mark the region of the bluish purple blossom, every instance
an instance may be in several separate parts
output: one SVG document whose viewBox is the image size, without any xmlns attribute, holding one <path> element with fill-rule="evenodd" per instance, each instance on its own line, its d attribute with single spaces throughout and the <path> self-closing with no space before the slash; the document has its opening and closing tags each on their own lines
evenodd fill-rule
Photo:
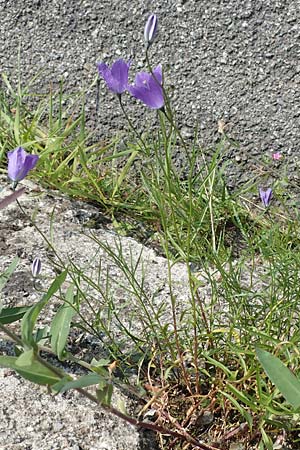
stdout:
<svg viewBox="0 0 300 450">
<path fill-rule="evenodd" d="M 265 190 L 264 190 L 261 188 L 259 188 L 259 192 L 260 196 L 262 202 L 265 207 L 268 207 L 270 203 L 272 195 L 272 190 L 273 189 L 269 188 Z"/>
<path fill-rule="evenodd" d="M 151 14 L 148 19 L 145 26 L 144 31 L 144 38 L 146 43 L 148 47 L 151 45 L 155 38 L 157 32 L 158 22 L 157 17 L 155 14 Z"/>
<path fill-rule="evenodd" d="M 144 103 L 149 107 L 153 109 L 159 109 L 163 108 L 164 104 L 164 98 L 162 84 L 162 68 L 159 64 L 153 71 L 153 75 L 149 73 L 143 72 L 138 73 L 135 78 L 135 84 L 128 86 L 128 89 L 132 96 L 140 100 Z"/>
<path fill-rule="evenodd" d="M 35 167 L 39 158 L 37 155 L 32 155 L 27 153 L 22 147 L 15 148 L 15 150 L 8 152 L 8 176 L 13 182 L 17 183 L 26 177 L 29 171 Z"/>
<path fill-rule="evenodd" d="M 103 62 L 97 64 L 98 71 L 100 76 L 104 79 L 108 88 L 114 93 L 120 95 L 126 91 L 128 87 L 128 75 L 130 64 L 130 60 L 127 64 L 123 59 L 119 59 L 113 63 L 111 69 Z"/>
</svg>

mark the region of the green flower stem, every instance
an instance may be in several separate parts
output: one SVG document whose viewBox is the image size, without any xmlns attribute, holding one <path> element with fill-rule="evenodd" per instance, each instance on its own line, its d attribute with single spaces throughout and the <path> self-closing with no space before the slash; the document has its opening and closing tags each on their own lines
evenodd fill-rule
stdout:
<svg viewBox="0 0 300 450">
<path fill-rule="evenodd" d="M 10 339 L 18 344 L 18 345 L 23 346 L 22 340 L 13 332 L 8 328 L 0 322 L 0 330 L 2 330 Z"/>
<path fill-rule="evenodd" d="M 187 157 L 189 162 L 190 162 L 190 158 L 187 146 L 183 137 L 175 122 L 170 103 L 170 100 L 162 82 L 162 86 L 157 79 L 152 69 L 149 58 L 148 51 L 148 47 L 146 50 L 146 62 L 149 70 L 151 74 L 154 79 L 162 88 L 164 96 L 166 108 L 163 107 L 161 110 L 163 112 L 171 126 L 175 131 L 179 138 L 183 146 L 186 156 Z"/>
<path fill-rule="evenodd" d="M 132 131 L 133 131 L 144 150 L 147 152 L 147 147 L 141 135 L 136 129 L 126 111 L 123 104 L 121 94 L 120 94 L 118 95 L 117 95 L 121 109 Z"/>
</svg>

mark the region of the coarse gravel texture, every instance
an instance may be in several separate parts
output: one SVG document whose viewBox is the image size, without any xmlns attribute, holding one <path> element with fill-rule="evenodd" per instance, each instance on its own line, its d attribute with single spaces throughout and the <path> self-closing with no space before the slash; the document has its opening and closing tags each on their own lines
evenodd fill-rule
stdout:
<svg viewBox="0 0 300 450">
<path fill-rule="evenodd" d="M 78 394 L 73 392 L 63 396 L 51 396 L 46 394 L 46 388 L 31 384 L 7 369 L 0 369 L 0 387 L 2 402 L 0 410 L 0 450 L 60 450 L 64 449 L 73 450 L 101 450 L 156 449 L 154 438 L 150 440 L 137 431 L 134 427 L 98 408 Z"/>
<path fill-rule="evenodd" d="M 300 0 L 182 0 L 173 1 L 111 0 L 93 1 L 89 0 L 0 0 L 0 54 L 1 68 L 12 80 L 16 79 L 18 46 L 21 50 L 20 75 L 26 83 L 42 69 L 43 73 L 37 77 L 33 89 L 48 92 L 50 83 L 56 88 L 60 80 L 64 78 L 64 90 L 75 93 L 80 88 L 87 88 L 95 78 L 97 61 L 104 60 L 110 63 L 120 57 L 127 59 L 134 55 L 130 75 L 133 81 L 135 71 L 145 68 L 143 30 L 148 14 L 154 11 L 159 19 L 159 34 L 150 51 L 152 64 L 163 63 L 165 82 L 171 93 L 173 105 L 177 112 L 179 126 L 186 137 L 191 139 L 195 123 L 199 125 L 198 141 L 206 146 L 213 145 L 219 138 L 217 130 L 219 120 L 224 120 L 228 134 L 241 144 L 238 148 L 233 147 L 227 156 L 229 163 L 227 168 L 228 184 L 232 186 L 250 180 L 254 161 L 270 156 L 272 152 L 281 151 L 287 159 L 289 177 L 295 182 L 299 178 L 300 70 Z M 126 132 L 127 126 L 112 94 L 108 92 L 102 82 L 98 117 L 95 111 L 96 87 L 90 89 L 87 98 L 87 119 L 91 129 L 97 129 L 97 136 L 109 138 L 117 132 Z M 156 114 L 127 96 L 125 102 L 129 112 L 142 130 L 156 122 Z M 183 157 L 179 151 L 178 162 Z"/>
</svg>

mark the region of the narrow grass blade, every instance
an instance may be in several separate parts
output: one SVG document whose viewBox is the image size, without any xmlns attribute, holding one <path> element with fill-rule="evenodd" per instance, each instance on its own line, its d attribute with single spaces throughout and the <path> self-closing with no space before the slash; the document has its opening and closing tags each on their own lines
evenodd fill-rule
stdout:
<svg viewBox="0 0 300 450">
<path fill-rule="evenodd" d="M 0 275 L 0 291 L 2 290 L 10 277 L 14 271 L 17 266 L 18 262 L 19 262 L 19 258 L 15 257 L 7 269 L 1 274 Z"/>
<path fill-rule="evenodd" d="M 236 408 L 240 413 L 242 416 L 246 421 L 248 425 L 250 430 L 252 430 L 253 424 L 253 419 L 250 413 L 240 405 L 238 401 L 232 396 L 228 393 L 221 391 L 220 391 L 223 395 L 231 401 L 231 402 Z"/>
</svg>

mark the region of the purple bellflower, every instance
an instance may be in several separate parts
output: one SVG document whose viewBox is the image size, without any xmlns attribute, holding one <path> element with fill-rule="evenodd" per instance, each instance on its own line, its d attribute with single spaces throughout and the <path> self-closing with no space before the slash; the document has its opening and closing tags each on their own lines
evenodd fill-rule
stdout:
<svg viewBox="0 0 300 450">
<path fill-rule="evenodd" d="M 22 147 L 15 148 L 15 150 L 8 152 L 8 177 L 16 184 L 20 181 L 24 179 L 30 170 L 34 168 L 39 158 L 37 155 L 32 155 L 27 153 Z"/>
<path fill-rule="evenodd" d="M 164 105 L 164 98 L 162 84 L 162 68 L 159 64 L 153 71 L 153 75 L 145 72 L 141 72 L 136 75 L 134 85 L 129 85 L 128 89 L 132 96 L 140 100 L 149 107 L 153 109 L 162 109 Z"/>
<path fill-rule="evenodd" d="M 113 63 L 111 69 L 103 62 L 97 64 L 98 71 L 100 76 L 104 79 L 108 88 L 115 94 L 120 95 L 126 91 L 128 87 L 128 75 L 130 64 L 130 60 L 127 64 L 123 59 L 119 59 Z"/>
<path fill-rule="evenodd" d="M 272 195 L 272 190 L 273 189 L 269 188 L 265 191 L 261 188 L 259 188 L 259 192 L 260 196 L 262 202 L 265 207 L 268 207 L 270 203 Z"/>
<path fill-rule="evenodd" d="M 144 38 L 147 45 L 148 48 L 153 42 L 155 38 L 157 32 L 158 22 L 157 16 L 155 14 L 151 14 L 148 19 L 145 26 L 144 31 Z"/>
</svg>

